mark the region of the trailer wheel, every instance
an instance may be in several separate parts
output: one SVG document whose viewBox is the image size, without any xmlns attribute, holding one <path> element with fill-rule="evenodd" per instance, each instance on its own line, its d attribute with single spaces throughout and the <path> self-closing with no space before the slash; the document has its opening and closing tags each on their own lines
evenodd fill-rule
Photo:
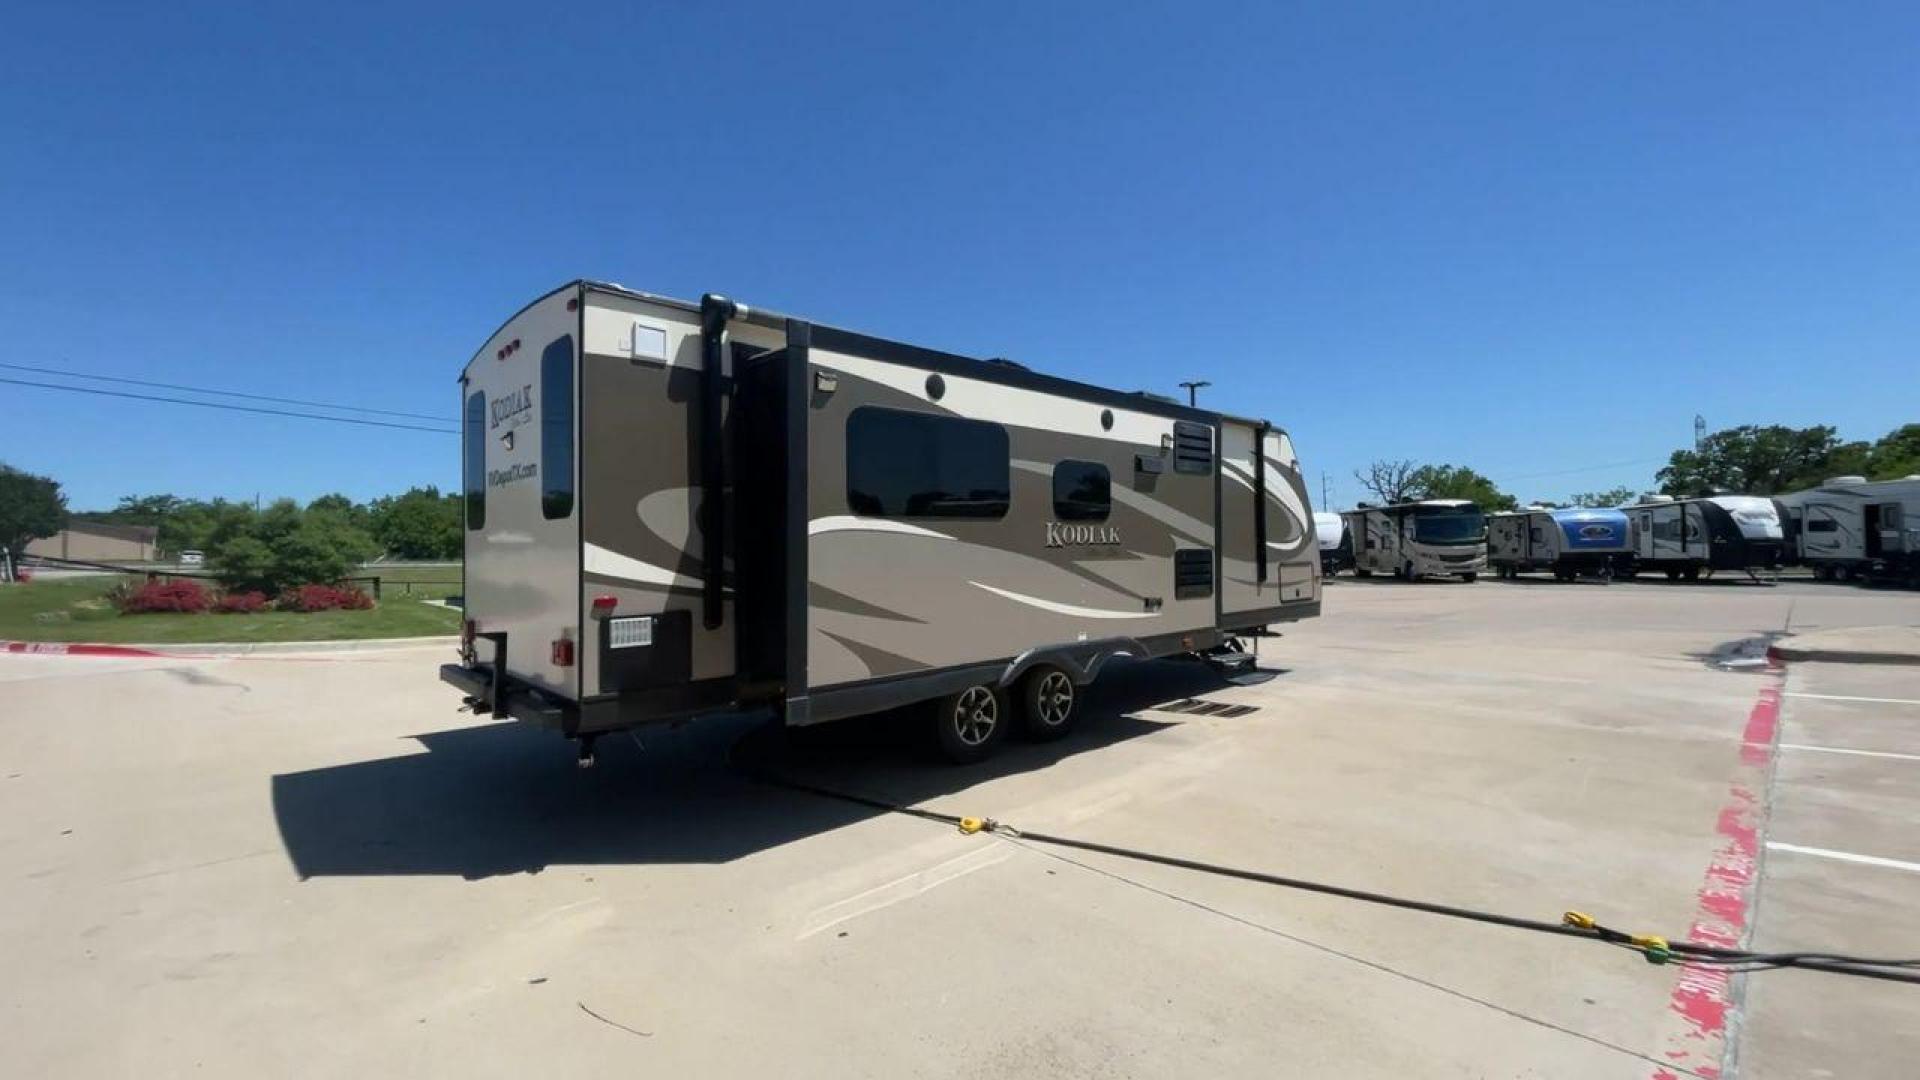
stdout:
<svg viewBox="0 0 1920 1080">
<path fill-rule="evenodd" d="M 1683 575 L 1687 581 L 1691 582 L 1700 580 L 1701 576 L 1701 568 L 1697 566 L 1690 566 L 1685 570 Z"/>
<path fill-rule="evenodd" d="M 1668 581 L 1678 581 L 1681 575 L 1679 570 L 1671 569 L 1664 572 Z"/>
<path fill-rule="evenodd" d="M 1416 582 L 1418 578 L 1412 563 L 1409 559 L 1403 566 L 1399 575 L 1402 579 L 1408 582 Z"/>
<path fill-rule="evenodd" d="M 1371 578 L 1373 571 L 1369 568 L 1356 566 L 1354 569 L 1354 575 L 1358 578 Z"/>
<path fill-rule="evenodd" d="M 1477 579 L 1477 572 L 1468 572 L 1460 575 L 1461 581 L 1468 583 L 1474 583 Z"/>
<path fill-rule="evenodd" d="M 1026 675 L 1020 683 L 1020 719 L 1023 733 L 1034 740 L 1049 740 L 1061 737 L 1071 730 L 1078 715 L 1078 689 L 1069 675 L 1060 668 L 1049 665 L 1039 665 Z"/>
<path fill-rule="evenodd" d="M 936 739 L 941 755 L 954 764 L 974 763 L 988 758 L 1005 738 L 1007 726 L 1007 711 L 1004 697 L 998 689 L 986 684 L 976 684 L 939 699 L 934 714 Z"/>
</svg>

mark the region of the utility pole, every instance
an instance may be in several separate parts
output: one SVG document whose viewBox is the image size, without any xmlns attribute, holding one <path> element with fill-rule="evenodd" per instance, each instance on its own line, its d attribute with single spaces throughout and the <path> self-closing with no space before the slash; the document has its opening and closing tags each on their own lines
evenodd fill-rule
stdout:
<svg viewBox="0 0 1920 1080">
<path fill-rule="evenodd" d="M 1178 384 L 1189 391 L 1189 407 L 1197 405 L 1197 389 L 1212 385 L 1209 381 L 1184 381 Z"/>
<path fill-rule="evenodd" d="M 1322 469 L 1321 476 L 1322 496 L 1321 505 L 1323 509 L 1330 509 L 1330 500 L 1328 492 L 1328 481 L 1326 472 Z"/>
<path fill-rule="evenodd" d="M 1706 433 L 1706 422 L 1701 414 L 1696 414 L 1693 425 L 1694 431 L 1694 451 L 1697 453 L 1701 451 Z"/>
</svg>

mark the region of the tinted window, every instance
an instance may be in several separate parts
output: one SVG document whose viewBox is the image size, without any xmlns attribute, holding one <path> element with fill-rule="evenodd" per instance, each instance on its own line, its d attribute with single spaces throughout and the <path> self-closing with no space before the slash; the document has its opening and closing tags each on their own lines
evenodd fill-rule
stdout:
<svg viewBox="0 0 1920 1080">
<path fill-rule="evenodd" d="M 1807 523 L 1807 530 L 1811 532 L 1831 532 L 1838 531 L 1838 525 L 1836 521 L 1829 519 L 1815 519 Z"/>
<path fill-rule="evenodd" d="M 1055 465 L 1052 476 L 1052 492 L 1055 519 L 1062 521 L 1103 521 L 1109 516 L 1111 505 L 1111 485 L 1109 469 L 1104 465 L 1092 462 L 1068 460 Z"/>
<path fill-rule="evenodd" d="M 570 336 L 563 336 L 550 344 L 542 354 L 540 373 L 541 445 L 542 509 L 545 519 L 560 519 L 570 516 L 574 503 L 574 438 L 575 396 L 573 390 L 573 344 Z"/>
<path fill-rule="evenodd" d="M 481 529 L 485 522 L 486 477 L 485 472 L 486 404 L 484 393 L 476 392 L 467 397 L 464 421 L 463 471 L 466 525 L 467 529 Z"/>
<path fill-rule="evenodd" d="M 891 517 L 998 518 L 1006 514 L 1010 499 L 1008 435 L 999 425 L 974 420 L 869 407 L 854 409 L 847 423 L 847 496 L 850 509 L 861 516 Z"/>
</svg>

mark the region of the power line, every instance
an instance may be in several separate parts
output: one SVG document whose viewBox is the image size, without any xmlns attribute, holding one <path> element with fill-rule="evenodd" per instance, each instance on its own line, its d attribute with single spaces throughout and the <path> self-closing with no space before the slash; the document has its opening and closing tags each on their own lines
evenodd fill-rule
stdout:
<svg viewBox="0 0 1920 1080">
<path fill-rule="evenodd" d="M 342 417 L 168 397 L 102 389 L 81 387 L 0 377 L 0 383 L 128 399 L 197 406 L 206 408 L 375 427 L 458 435 L 458 430 L 347 417 Z"/>
<path fill-rule="evenodd" d="M 327 409 L 450 423 L 458 423 L 457 419 L 448 417 L 336 404 L 190 386 L 122 377 L 100 375 L 68 370 L 0 362 L 0 368 L 91 380 L 261 401 L 323 408 Z"/>
</svg>

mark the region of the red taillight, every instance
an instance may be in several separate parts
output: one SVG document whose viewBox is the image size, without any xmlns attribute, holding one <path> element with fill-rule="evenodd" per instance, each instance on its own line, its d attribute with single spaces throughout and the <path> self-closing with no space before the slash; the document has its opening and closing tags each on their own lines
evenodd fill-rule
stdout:
<svg viewBox="0 0 1920 1080">
<path fill-rule="evenodd" d="M 602 619 L 610 617 L 616 608 L 617 604 L 617 598 L 611 595 L 603 595 L 594 598 L 591 607 L 592 617 Z"/>
<path fill-rule="evenodd" d="M 466 619 L 462 622 L 460 638 L 462 645 L 471 645 L 475 639 L 477 628 L 476 622 L 471 619 Z"/>
<path fill-rule="evenodd" d="M 554 666 L 567 667 L 573 666 L 575 659 L 575 649 L 573 639 L 562 637 L 552 642 L 551 651 L 551 660 Z"/>
</svg>

